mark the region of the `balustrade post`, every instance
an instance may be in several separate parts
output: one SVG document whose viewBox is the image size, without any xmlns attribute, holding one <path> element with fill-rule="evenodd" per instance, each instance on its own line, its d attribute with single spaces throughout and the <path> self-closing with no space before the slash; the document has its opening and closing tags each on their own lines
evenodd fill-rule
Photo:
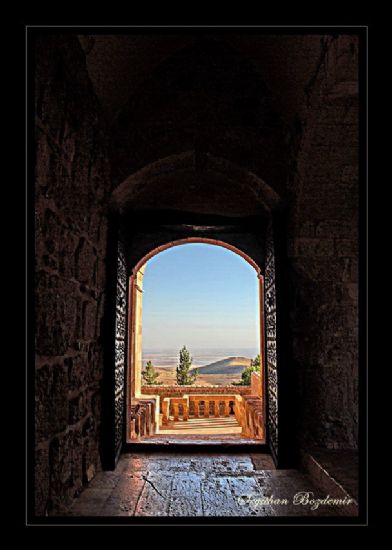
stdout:
<svg viewBox="0 0 392 550">
<path fill-rule="evenodd" d="M 163 412 L 162 422 L 163 424 L 167 424 L 168 423 L 169 413 L 169 402 L 168 398 L 164 398 L 162 404 L 162 414 Z"/>
<path fill-rule="evenodd" d="M 194 416 L 195 418 L 199 418 L 199 400 L 195 399 L 194 402 Z"/>
</svg>

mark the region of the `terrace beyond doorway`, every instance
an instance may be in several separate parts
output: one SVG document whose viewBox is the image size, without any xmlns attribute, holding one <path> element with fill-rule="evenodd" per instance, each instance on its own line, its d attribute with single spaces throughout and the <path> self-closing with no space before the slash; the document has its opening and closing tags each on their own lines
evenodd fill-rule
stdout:
<svg viewBox="0 0 392 550">
<path fill-rule="evenodd" d="M 264 355 L 263 278 L 257 265 L 244 253 L 225 243 L 216 241 L 212 243 L 207 239 L 188 239 L 157 249 L 141 260 L 132 272 L 129 288 L 129 358 L 127 424 L 127 442 L 144 444 L 189 442 L 218 444 L 230 442 L 244 444 L 265 443 Z M 238 353 L 228 357 L 215 356 L 216 360 L 205 365 L 206 357 L 196 355 L 196 365 L 188 373 L 190 381 L 197 367 L 199 378 L 186 383 L 175 380 L 176 367 L 172 357 L 166 366 L 159 363 L 159 353 L 145 353 L 142 336 L 145 330 L 148 341 L 151 331 L 147 330 L 144 300 L 146 267 L 148 261 L 173 246 L 196 243 L 215 248 L 226 249 L 225 253 L 246 266 L 245 270 L 251 271 L 255 291 L 254 304 L 254 331 L 257 335 L 253 356 L 243 357 Z M 178 323 L 172 331 L 161 329 L 167 338 L 177 336 L 177 331 L 183 336 L 184 328 Z M 224 327 L 216 332 L 217 337 L 229 339 Z M 190 327 L 188 339 L 196 338 L 197 330 L 193 333 Z M 240 342 L 241 327 L 239 322 L 238 337 Z M 150 369 L 146 375 L 148 363 Z M 190 246 L 183 247 L 190 251 Z M 209 269 L 205 264 L 203 270 Z M 236 304 L 233 298 L 232 307 Z M 168 315 L 169 322 L 172 315 Z"/>
</svg>

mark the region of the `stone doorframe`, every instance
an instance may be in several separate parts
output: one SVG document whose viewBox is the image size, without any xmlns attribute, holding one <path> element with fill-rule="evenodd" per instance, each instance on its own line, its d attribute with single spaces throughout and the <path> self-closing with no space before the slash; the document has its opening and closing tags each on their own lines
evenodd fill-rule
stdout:
<svg viewBox="0 0 392 550">
<path fill-rule="evenodd" d="M 142 348 L 142 309 L 143 279 L 146 262 L 161 252 L 175 246 L 194 243 L 208 244 L 223 247 L 239 255 L 253 267 L 259 280 L 259 298 L 260 356 L 261 360 L 260 369 L 264 416 L 266 420 L 266 384 L 265 367 L 266 363 L 265 352 L 264 298 L 264 277 L 258 264 L 248 255 L 238 248 L 221 240 L 199 237 L 190 237 L 172 241 L 154 248 L 141 259 L 137 263 L 132 270 L 128 283 L 128 339 L 127 360 L 128 366 L 126 380 L 126 439 L 128 444 L 128 433 L 129 411 L 133 399 L 141 397 Z"/>
</svg>

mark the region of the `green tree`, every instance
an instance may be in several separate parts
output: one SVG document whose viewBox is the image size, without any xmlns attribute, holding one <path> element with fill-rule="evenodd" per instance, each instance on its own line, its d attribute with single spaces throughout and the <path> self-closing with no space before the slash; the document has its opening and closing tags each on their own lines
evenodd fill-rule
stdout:
<svg viewBox="0 0 392 550">
<path fill-rule="evenodd" d="M 260 364 L 261 366 L 260 354 L 259 354 L 254 358 L 256 359 L 251 359 L 249 367 L 246 367 L 243 371 L 241 377 L 241 381 L 237 383 L 233 383 L 233 385 L 250 385 L 251 383 L 251 376 L 252 372 L 260 372 Z"/>
<path fill-rule="evenodd" d="M 192 385 L 196 380 L 199 373 L 197 369 L 194 369 L 191 373 L 190 371 L 192 363 L 192 358 L 185 345 L 179 352 L 179 363 L 176 369 L 176 377 L 178 385 Z"/>
<path fill-rule="evenodd" d="M 146 365 L 145 370 L 142 371 L 142 375 L 143 381 L 146 385 L 159 385 L 162 383 L 158 382 L 157 383 L 157 379 L 160 375 L 160 374 L 156 372 L 154 367 L 151 361 L 148 361 Z"/>
</svg>

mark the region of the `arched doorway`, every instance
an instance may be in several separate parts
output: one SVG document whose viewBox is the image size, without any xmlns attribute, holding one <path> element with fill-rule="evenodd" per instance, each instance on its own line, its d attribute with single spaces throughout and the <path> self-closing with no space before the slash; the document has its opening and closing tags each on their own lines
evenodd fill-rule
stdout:
<svg viewBox="0 0 392 550">
<path fill-rule="evenodd" d="M 221 241 L 242 251 L 258 265 L 266 287 L 263 300 L 265 327 L 264 343 L 267 441 L 276 460 L 283 456 L 280 447 L 283 439 L 276 434 L 282 432 L 284 406 L 281 402 L 281 384 L 290 378 L 277 373 L 286 360 L 288 347 L 287 334 L 282 330 L 286 309 L 281 299 L 284 282 L 280 248 L 275 246 L 277 213 L 286 200 L 286 166 L 289 158 L 285 127 L 274 107 L 275 101 L 262 77 L 244 55 L 221 41 L 203 39 L 201 44 L 192 44 L 163 61 L 123 108 L 112 128 L 113 146 L 112 151 L 113 179 L 112 206 L 117 218 L 119 247 L 124 261 L 116 272 L 127 271 L 119 292 L 123 299 L 123 283 L 126 289 L 125 299 L 132 301 L 131 279 L 138 262 L 158 248 L 182 239 L 199 238 Z M 113 355 L 108 354 L 110 425 L 113 447 L 118 453 L 127 436 L 126 429 L 127 394 L 125 388 L 130 343 L 125 329 L 126 341 L 116 338 L 117 357 L 115 373 L 110 371 L 114 363 Z M 121 317 L 117 324 L 121 327 L 132 326 L 135 318 L 120 307 L 116 311 Z M 156 105 L 156 90 L 160 90 L 165 98 L 175 98 L 176 102 L 166 101 Z M 193 62 L 183 68 L 183 53 Z M 285 415 L 292 418 L 293 409 L 287 406 Z M 285 399 L 287 403 L 291 393 L 287 390 Z M 228 62 L 231 70 L 216 70 L 227 67 Z M 114 236 L 113 249 L 118 246 Z"/>
<path fill-rule="evenodd" d="M 127 387 L 126 440 L 130 443 L 142 440 L 144 444 L 170 434 L 172 441 L 175 433 L 178 441 L 197 434 L 201 440 L 205 439 L 210 443 L 220 441 L 218 434 L 227 441 L 265 443 L 265 416 L 264 301 L 264 279 L 259 266 L 250 256 L 237 247 L 221 240 L 199 237 L 190 237 L 169 242 L 153 249 L 137 262 L 131 272 L 129 284 L 128 364 Z M 209 248 L 216 247 L 230 251 L 230 256 L 239 256 L 240 264 L 250 265 L 257 282 L 257 295 L 255 299 L 258 311 L 258 331 L 257 356 L 260 360 L 259 372 L 252 372 L 244 385 L 237 381 L 236 385 L 228 383 L 225 377 L 213 376 L 213 384 L 200 382 L 197 386 L 179 386 L 173 380 L 162 387 L 156 384 L 142 386 L 142 342 L 143 280 L 147 262 L 170 249 L 187 247 L 190 253 L 196 243 Z M 222 419 L 230 417 L 230 409 L 235 418 L 236 427 Z M 169 426 L 170 411 L 174 416 L 174 424 Z M 192 421 L 199 418 L 200 406 L 203 423 Z M 183 422 L 179 422 L 177 404 L 180 409 Z"/>
<path fill-rule="evenodd" d="M 115 314 L 120 333 L 116 334 L 111 341 L 108 335 L 107 374 L 106 388 L 109 415 L 104 415 L 109 453 L 108 464 L 113 466 L 127 439 L 127 413 L 129 405 L 126 382 L 129 371 L 129 354 L 131 343 L 127 335 L 135 317 L 126 303 L 132 303 L 132 278 L 147 259 L 175 243 L 208 242 L 220 245 L 232 250 L 248 261 L 262 277 L 265 289 L 261 306 L 264 311 L 264 369 L 266 442 L 277 464 L 292 464 L 291 454 L 294 448 L 290 440 L 295 411 L 291 380 L 291 371 L 285 297 L 285 243 L 284 214 L 279 196 L 264 181 L 234 165 L 208 155 L 204 156 L 203 170 L 198 172 L 197 151 L 164 159 L 130 176 L 112 193 L 112 218 L 108 257 L 113 268 L 107 284 L 112 285 L 112 296 L 107 318 L 109 325 Z M 151 191 L 151 196 L 155 196 L 158 183 L 164 189 L 169 186 L 175 191 L 173 197 L 181 195 L 180 203 L 164 204 L 139 201 L 139 188 L 145 196 Z M 196 177 L 201 182 L 206 181 L 206 194 L 214 193 L 216 204 L 206 203 L 198 196 L 195 204 L 195 195 L 191 188 L 187 190 L 177 186 L 178 181 L 194 181 Z M 213 174 L 219 176 L 220 184 L 213 188 L 207 184 Z M 258 190 L 256 199 L 252 189 L 256 185 Z M 114 330 L 108 325 L 107 334 Z"/>
<path fill-rule="evenodd" d="M 244 248 L 220 238 L 193 236 L 170 240 L 153 247 L 142 255 L 131 266 L 127 260 L 127 252 L 130 248 L 118 223 L 114 224 L 117 229 L 111 233 L 117 240 L 116 252 L 112 256 L 115 261 L 117 282 L 112 301 L 115 305 L 113 311 L 116 317 L 114 336 L 115 344 L 112 354 L 108 354 L 107 370 L 109 383 L 107 392 L 109 416 L 105 422 L 109 453 L 108 466 L 113 468 L 119 455 L 127 440 L 127 417 L 130 403 L 127 381 L 130 372 L 130 359 L 133 348 L 133 344 L 129 336 L 129 327 L 135 326 L 136 317 L 132 305 L 137 303 L 131 299 L 137 284 L 137 273 L 147 260 L 159 252 L 175 245 L 194 242 L 206 242 L 225 247 L 240 255 L 255 269 L 260 281 L 260 312 L 263 329 L 261 334 L 263 365 L 265 440 L 277 465 L 292 465 L 294 448 L 291 444 L 290 435 L 295 411 L 291 396 L 291 377 L 288 355 L 288 336 L 285 330 L 284 297 L 284 268 L 283 255 L 275 254 L 284 231 L 277 215 L 274 224 L 270 222 L 264 230 L 263 252 L 264 261 L 259 264 Z"/>
</svg>

